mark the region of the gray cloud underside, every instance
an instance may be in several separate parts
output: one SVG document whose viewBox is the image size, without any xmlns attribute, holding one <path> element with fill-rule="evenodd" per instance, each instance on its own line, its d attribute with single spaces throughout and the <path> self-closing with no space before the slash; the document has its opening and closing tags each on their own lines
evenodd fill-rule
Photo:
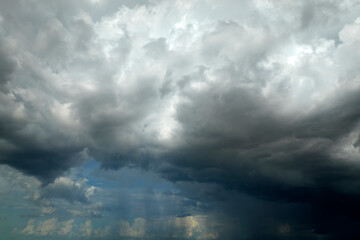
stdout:
<svg viewBox="0 0 360 240">
<path fill-rule="evenodd" d="M 298 3 L 259 1 L 241 3 L 228 0 L 221 4 L 215 1 L 173 2 L 152 1 L 142 5 L 115 5 L 108 1 L 93 3 L 89 1 L 70 3 L 61 1 L 34 3 L 31 9 L 22 1 L 2 1 L 0 9 L 0 161 L 49 183 L 69 169 L 92 157 L 101 163 L 104 168 L 117 168 L 128 166 L 150 169 L 168 180 L 211 183 L 267 199 L 290 201 L 303 201 L 321 205 L 325 196 L 330 196 L 329 206 L 346 203 L 346 211 L 356 206 L 359 197 L 360 83 L 358 63 L 360 59 L 359 1 L 323 1 Z M 86 201 L 83 195 L 77 201 Z"/>
</svg>

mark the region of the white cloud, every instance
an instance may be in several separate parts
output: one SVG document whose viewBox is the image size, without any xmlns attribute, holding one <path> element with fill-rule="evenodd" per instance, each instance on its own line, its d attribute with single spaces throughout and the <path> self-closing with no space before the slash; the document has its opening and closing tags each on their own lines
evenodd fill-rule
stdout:
<svg viewBox="0 0 360 240">
<path fill-rule="evenodd" d="M 72 219 L 62 222 L 61 223 L 59 228 L 61 228 L 58 231 L 58 235 L 65 235 L 65 236 L 69 234 L 69 232 L 70 234 L 73 227 L 74 219 Z"/>
<path fill-rule="evenodd" d="M 206 216 L 199 215 L 197 216 L 175 217 L 157 218 L 153 219 L 135 218 L 132 224 L 122 219 L 115 225 L 99 227 L 94 227 L 92 220 L 86 220 L 82 222 L 76 223 L 74 219 L 60 221 L 56 218 L 35 221 L 33 218 L 29 220 L 25 228 L 18 232 L 22 233 L 20 234 L 39 236 L 63 236 L 70 237 L 70 236 L 102 238 L 110 236 L 117 237 L 121 237 L 142 238 L 146 237 L 155 238 L 191 238 L 197 235 L 202 240 L 206 236 L 215 236 L 218 234 L 210 229 L 206 229 Z"/>
<path fill-rule="evenodd" d="M 71 177 L 67 177 L 63 176 L 65 177 L 60 177 L 56 178 L 54 182 L 45 187 L 40 188 L 40 198 L 53 199 L 51 198 L 59 199 L 63 199 L 71 203 L 78 202 L 85 203 L 89 203 L 91 196 L 99 189 L 94 186 L 88 186 L 88 180 L 84 178 L 80 178 L 74 181 Z"/>
<path fill-rule="evenodd" d="M 57 209 L 54 207 L 42 207 L 41 209 L 41 213 L 44 215 L 48 215 L 54 213 Z"/>
<path fill-rule="evenodd" d="M 53 235 L 57 227 L 58 223 L 57 219 L 55 218 L 50 218 L 52 219 L 48 219 L 42 222 L 39 222 L 37 227 L 37 231 L 40 236 L 44 236 Z"/>
<path fill-rule="evenodd" d="M 34 223 L 35 223 L 34 219 L 30 219 L 27 224 L 25 228 L 21 230 L 21 233 L 28 235 L 32 235 L 35 234 L 35 227 Z"/>
<path fill-rule="evenodd" d="M 206 228 L 206 216 L 199 215 L 197 216 L 173 217 L 155 218 L 150 219 L 138 218 L 134 219 L 133 225 L 126 221 L 121 219 L 117 224 L 117 229 L 119 236 L 124 237 L 142 238 L 146 237 L 155 238 L 172 238 L 187 239 L 196 236 L 200 239 L 205 239 L 205 237 L 216 238 L 217 234 L 215 231 Z"/>
<path fill-rule="evenodd" d="M 354 43 L 359 41 L 360 33 L 360 17 L 359 17 L 351 24 L 346 24 L 342 30 L 340 31 L 339 36 L 340 40 L 344 42 L 349 44 Z"/>
<path fill-rule="evenodd" d="M 89 237 L 91 236 L 93 231 L 92 222 L 91 220 L 86 220 L 85 223 L 81 224 L 80 227 L 80 236 Z"/>
</svg>

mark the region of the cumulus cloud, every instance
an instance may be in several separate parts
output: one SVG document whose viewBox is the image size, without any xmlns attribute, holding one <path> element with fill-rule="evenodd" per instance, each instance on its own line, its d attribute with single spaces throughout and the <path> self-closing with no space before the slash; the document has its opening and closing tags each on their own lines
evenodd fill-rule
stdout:
<svg viewBox="0 0 360 240">
<path fill-rule="evenodd" d="M 71 219 L 70 220 L 62 222 L 61 225 L 61 226 L 58 232 L 59 235 L 67 235 L 71 232 L 73 225 L 74 221 L 75 220 Z"/>
<path fill-rule="evenodd" d="M 34 188 L 23 198 L 34 203 L 42 207 L 42 214 L 50 214 L 56 211 L 56 209 L 53 205 L 51 201 L 54 200 L 64 200 L 68 203 L 73 205 L 78 203 L 88 205 L 91 203 L 91 198 L 95 192 L 100 191 L 100 189 L 96 187 L 87 184 L 88 180 L 86 178 L 82 178 L 75 180 L 68 176 L 66 177 L 59 177 L 54 180 L 54 182 L 45 186 L 41 186 L 39 185 Z"/>
<path fill-rule="evenodd" d="M 72 237 L 70 236 L 93 238 L 106 238 L 110 237 L 115 238 L 128 238 L 141 239 L 146 238 L 169 239 L 187 239 L 195 237 L 200 239 L 204 239 L 209 236 L 217 234 L 212 230 L 205 230 L 204 222 L 208 220 L 206 216 L 198 216 L 175 217 L 150 219 L 139 218 L 135 218 L 132 224 L 122 219 L 110 226 L 98 227 L 94 227 L 92 221 L 88 220 L 78 223 L 71 219 L 64 221 L 60 221 L 56 218 L 35 221 L 33 218 L 29 220 L 24 229 L 20 230 L 20 234 L 40 236 L 57 236 Z"/>
<path fill-rule="evenodd" d="M 58 226 L 58 220 L 55 218 L 51 218 L 46 220 L 38 222 L 35 227 L 35 221 L 34 219 L 30 219 L 27 224 L 25 228 L 20 232 L 27 235 L 29 235 L 50 236 L 56 234 L 57 224 Z M 71 219 L 70 222 L 62 222 L 60 225 L 68 225 L 68 223 L 71 223 Z M 59 234 L 60 234 L 64 231 L 66 231 L 63 226 L 62 226 L 60 231 Z"/>
<path fill-rule="evenodd" d="M 208 229 L 205 224 L 210 220 L 208 216 L 198 215 L 194 216 L 173 217 L 159 218 L 154 218 L 150 219 L 138 218 L 134 219 L 132 224 L 124 220 L 120 220 L 115 226 L 117 230 L 119 236 L 124 237 L 141 238 L 148 237 L 156 239 L 213 239 L 218 233 L 213 229 Z"/>
<path fill-rule="evenodd" d="M 309 203 L 324 212 L 338 206 L 334 214 L 343 213 L 350 219 L 355 216 L 359 194 L 359 167 L 360 73 L 357 64 L 360 59 L 359 39 L 360 35 L 359 1 L 332 1 L 302 2 L 272 1 L 200 1 L 157 1 L 115 4 L 108 1 L 80 1 L 73 3 L 63 1 L 39 3 L 29 12 L 26 3 L 19 1 L 3 1 L 1 10 L 0 45 L 0 161 L 40 180 L 44 184 L 39 197 L 64 199 L 70 202 L 89 203 L 89 197 L 95 189 L 81 180 L 75 181 L 61 176 L 64 172 L 90 159 L 100 162 L 103 168 L 139 167 L 153 171 L 161 177 L 174 182 L 194 182 L 249 194 L 260 198 L 279 201 Z M 48 234 L 52 229 L 50 220 L 39 231 Z M 84 232 L 91 234 L 91 222 L 85 222 Z M 142 234 L 129 225 L 126 231 Z M 330 231 L 329 225 L 317 227 Z M 30 222 L 27 232 L 32 230 Z M 45 214 L 52 209 L 44 209 Z"/>
<path fill-rule="evenodd" d="M 52 183 L 48 185 L 40 190 L 40 198 L 57 198 L 66 200 L 71 203 L 76 202 L 89 203 L 89 197 L 94 194 L 94 191 L 96 191 L 96 187 L 92 186 L 86 186 L 87 179 L 80 179 L 76 181 L 70 178 L 64 177 L 59 177 Z"/>
<path fill-rule="evenodd" d="M 34 219 L 30 219 L 32 220 L 29 220 L 25 228 L 21 230 L 21 233 L 31 235 L 35 233 Z"/>
<path fill-rule="evenodd" d="M 80 231 L 81 236 L 90 237 L 92 233 L 93 229 L 91 220 L 86 220 L 85 223 L 81 224 Z"/>
<path fill-rule="evenodd" d="M 30 219 L 27 224 L 25 228 L 20 231 L 20 233 L 27 235 L 48 236 L 54 236 L 58 235 L 60 236 L 65 235 L 70 236 L 72 229 L 74 221 L 73 219 L 67 220 L 68 221 L 59 222 L 57 218 L 52 218 L 42 221 L 37 221 L 36 223 L 34 219 Z"/>
</svg>

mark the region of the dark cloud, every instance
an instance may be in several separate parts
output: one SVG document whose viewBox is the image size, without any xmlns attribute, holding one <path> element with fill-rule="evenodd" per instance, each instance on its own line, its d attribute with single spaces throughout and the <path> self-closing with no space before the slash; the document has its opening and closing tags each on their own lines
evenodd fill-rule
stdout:
<svg viewBox="0 0 360 240">
<path fill-rule="evenodd" d="M 261 95 L 250 95 L 242 89 L 230 89 L 222 92 L 214 86 L 203 94 L 190 96 L 190 103 L 178 107 L 177 115 L 183 126 L 184 142 L 178 149 L 169 153 L 170 165 L 159 169 L 162 176 L 173 181 L 189 181 L 219 184 L 227 189 L 236 190 L 268 200 L 286 202 L 306 203 L 313 207 L 306 207 L 308 213 L 314 219 L 302 218 L 305 229 L 299 229 L 296 235 L 299 239 L 317 239 L 316 234 L 330 234 L 330 239 L 338 239 L 344 236 L 350 239 L 357 234 L 359 192 L 356 190 L 359 180 L 359 167 L 355 160 L 344 159 L 337 151 L 343 151 L 337 146 L 341 140 L 354 133 L 356 137 L 346 144 L 358 155 L 359 150 L 356 144 L 358 140 L 357 129 L 360 113 L 357 108 L 359 100 L 358 90 L 353 91 L 337 100 L 336 104 L 319 106 L 320 110 L 299 119 L 289 119 L 279 118 Z M 281 217 L 275 216 L 286 207 L 282 206 L 269 206 L 270 209 L 277 209 L 270 217 L 274 222 L 274 226 L 269 226 L 269 218 L 263 222 L 252 222 L 247 228 L 252 239 L 278 239 L 278 233 L 274 232 L 281 224 Z M 217 190 L 206 195 L 201 199 L 224 199 L 230 198 Z M 231 203 L 231 212 L 244 210 L 236 203 Z M 297 215 L 305 209 L 299 205 L 292 215 Z M 284 217 L 283 222 L 293 218 L 289 216 Z M 305 233 L 313 228 L 314 234 Z M 343 224 L 339 224 L 338 219 L 342 219 Z M 252 229 L 256 226 L 262 230 Z"/>
<path fill-rule="evenodd" d="M 0 67 L 1 65 L 0 72 L 0 87 L 1 91 L 6 91 L 6 85 L 8 81 L 10 81 L 11 76 L 15 71 L 17 66 L 15 61 L 14 61 L 8 53 L 7 55 L 6 48 L 2 42 L 0 42 Z"/>
<path fill-rule="evenodd" d="M 60 176 L 89 159 L 99 161 L 103 169 L 116 169 L 124 167 L 143 168 L 179 185 L 184 197 L 179 203 L 178 219 L 190 219 L 195 215 L 187 210 L 207 211 L 224 210 L 225 214 L 215 213 L 230 227 L 222 232 L 224 239 L 236 239 L 239 235 L 251 239 L 276 239 L 280 238 L 309 239 L 328 234 L 329 238 L 349 238 L 357 233 L 359 192 L 359 151 L 360 93 L 358 62 L 360 55 L 358 40 L 360 36 L 359 6 L 358 2 L 326 1 L 301 3 L 262 1 L 240 3 L 230 0 L 220 3 L 211 0 L 190 2 L 140 1 L 84 1 L 71 3 L 64 1 L 34 2 L 31 8 L 23 1 L 2 1 L 0 9 L 0 161 L 42 181 L 43 187 L 39 196 L 45 199 L 63 199 L 71 203 L 89 204 L 87 185 Z M 245 222 L 250 213 L 236 203 L 236 199 L 249 206 L 254 200 L 264 212 L 274 210 L 263 221 L 255 222 L 263 215 L 258 210 L 242 231 L 236 229 L 237 222 Z M 134 231 L 136 224 L 145 225 L 141 218 L 137 223 L 119 222 L 128 228 L 122 235 L 129 237 L 142 237 L 143 232 Z M 143 200 L 149 217 L 160 211 L 149 190 L 149 196 Z M 176 220 L 170 227 L 162 222 L 160 228 L 171 228 L 166 236 L 185 237 L 189 228 L 177 233 Z M 97 212 L 88 211 L 84 216 L 92 217 L 103 216 Z M 165 231 L 145 222 L 155 231 Z M 302 211 L 308 213 L 312 218 L 301 215 Z M 252 196 L 243 199 L 240 194 Z"/>
</svg>

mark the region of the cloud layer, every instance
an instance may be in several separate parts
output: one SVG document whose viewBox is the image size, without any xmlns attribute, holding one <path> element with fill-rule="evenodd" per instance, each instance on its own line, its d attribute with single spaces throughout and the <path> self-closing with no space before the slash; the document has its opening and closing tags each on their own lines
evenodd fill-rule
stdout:
<svg viewBox="0 0 360 240">
<path fill-rule="evenodd" d="M 126 1 L 116 4 L 112 1 L 53 1 L 26 3 L 22 1 L 3 0 L 0 7 L 0 163 L 8 165 L 40 180 L 43 185 L 38 192 L 37 199 L 63 199 L 71 203 L 90 204 L 89 195 L 93 189 L 80 179 L 69 179 L 63 176 L 69 169 L 80 166 L 86 161 L 95 160 L 105 169 L 142 168 L 178 185 L 185 196 L 205 202 L 228 198 L 231 191 L 265 200 L 309 204 L 315 222 L 307 223 L 315 232 L 335 237 L 346 233 L 352 235 L 358 224 L 360 137 L 360 71 L 357 64 L 360 60 L 360 1 L 346 1 L 288 2 L 284 1 L 191 1 Z M 55 230 L 50 228 L 53 218 L 39 225 L 36 231 L 40 234 Z M 334 219 L 341 216 L 350 227 L 339 226 L 334 230 Z M 69 219 L 60 229 L 56 228 L 58 234 L 71 230 Z M 33 221 L 22 232 L 34 232 Z M 281 232 L 289 232 L 290 226 L 282 224 Z M 205 189 L 199 193 L 193 193 L 195 185 Z M 328 213 L 331 218 L 323 219 L 323 213 Z M 50 206 L 43 212 L 53 212 Z M 128 222 L 130 232 L 135 232 Z"/>
</svg>

